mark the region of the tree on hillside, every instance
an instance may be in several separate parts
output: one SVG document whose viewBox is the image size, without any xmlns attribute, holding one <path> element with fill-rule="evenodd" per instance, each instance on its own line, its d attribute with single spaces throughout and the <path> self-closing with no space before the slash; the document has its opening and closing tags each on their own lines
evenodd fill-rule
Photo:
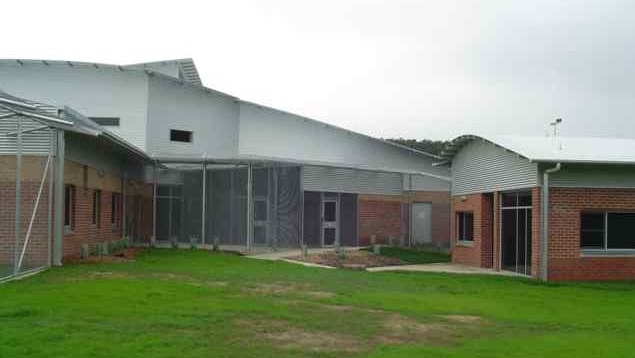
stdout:
<svg viewBox="0 0 635 358">
<path fill-rule="evenodd" d="M 412 139 L 396 138 L 386 139 L 391 142 L 405 146 L 434 155 L 440 155 L 441 151 L 451 142 L 449 141 L 442 141 L 425 139 L 421 140 Z"/>
</svg>

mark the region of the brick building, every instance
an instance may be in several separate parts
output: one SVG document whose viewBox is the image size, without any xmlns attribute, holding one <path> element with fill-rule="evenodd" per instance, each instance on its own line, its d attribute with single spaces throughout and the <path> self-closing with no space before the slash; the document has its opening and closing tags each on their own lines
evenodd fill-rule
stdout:
<svg viewBox="0 0 635 358">
<path fill-rule="evenodd" d="M 499 137 L 490 138 L 468 135 L 456 138 L 444 153 L 442 163 L 451 166 L 453 181 L 451 197 L 452 215 L 451 219 L 452 257 L 455 263 L 506 270 L 546 280 L 614 280 L 635 278 L 635 238 L 632 228 L 635 223 L 635 158 L 632 154 L 635 149 L 635 140 L 596 138 Z"/>
<path fill-rule="evenodd" d="M 22 155 L 17 156 L 17 137 L 0 137 L 0 168 L 3 175 L 1 216 L 17 225 L 3 225 L 0 232 L 0 266 L 11 267 L 23 259 L 22 248 L 35 249 L 39 237 L 43 247 L 40 261 L 57 264 L 78 257 L 84 248 L 126 237 L 138 245 L 211 247 L 216 244 L 241 250 L 307 246 L 322 247 L 366 245 L 370 242 L 449 247 L 449 208 L 450 170 L 435 165 L 436 156 L 277 109 L 251 103 L 204 86 L 191 59 L 122 66 L 64 61 L 0 60 L 0 76 L 5 93 L 0 95 L 0 103 L 10 116 L 0 118 L 0 132 L 23 133 Z M 15 130 L 16 119 L 24 110 L 33 112 L 24 131 Z M 10 172 L 11 160 L 24 164 L 21 179 Z M 32 204 L 40 198 L 36 214 L 46 220 L 32 220 Z M 30 160 L 38 163 L 31 172 L 25 171 Z M 48 158 L 52 158 L 47 169 L 43 170 Z"/>
</svg>

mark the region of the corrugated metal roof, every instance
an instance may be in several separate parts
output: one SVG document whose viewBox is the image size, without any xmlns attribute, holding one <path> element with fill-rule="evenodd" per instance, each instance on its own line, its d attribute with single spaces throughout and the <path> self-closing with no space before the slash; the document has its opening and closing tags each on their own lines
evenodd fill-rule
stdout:
<svg viewBox="0 0 635 358">
<path fill-rule="evenodd" d="M 592 137 L 551 137 L 529 136 L 492 136 L 465 135 L 455 138 L 442 153 L 441 163 L 447 163 L 469 142 L 475 140 L 481 140 L 492 143 L 513 152 L 534 162 L 550 162 L 604 164 L 635 164 L 635 139 L 627 139 Z"/>
<path fill-rule="evenodd" d="M 158 66 L 169 64 L 174 64 L 178 65 L 179 69 L 180 77 L 184 80 L 198 85 L 202 85 L 201 79 L 197 69 L 192 58 L 185 58 L 183 59 L 179 59 L 162 61 L 148 62 L 141 63 L 122 66 L 125 68 L 152 68 Z"/>
</svg>

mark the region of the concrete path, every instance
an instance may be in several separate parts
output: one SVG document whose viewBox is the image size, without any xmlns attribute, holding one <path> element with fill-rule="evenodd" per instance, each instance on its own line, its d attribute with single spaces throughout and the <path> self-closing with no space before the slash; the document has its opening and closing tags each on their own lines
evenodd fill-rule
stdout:
<svg viewBox="0 0 635 358">
<path fill-rule="evenodd" d="M 520 277 L 528 277 L 523 275 L 508 271 L 497 271 L 492 269 L 476 267 L 447 263 L 433 263 L 429 264 L 423 264 L 395 266 L 373 267 L 365 268 L 369 272 L 384 272 L 395 271 L 418 272 L 444 273 L 461 274 L 494 275 Z M 297 249 L 288 250 L 259 252 L 246 253 L 245 257 L 264 260 L 283 261 L 306 266 L 333 269 L 333 267 L 292 260 L 288 258 L 302 255 L 301 250 Z M 309 254 L 313 254 L 332 251 L 335 250 L 332 248 L 315 248 L 309 250 Z M 348 251 L 359 249 L 350 247 L 345 249 Z"/>
<path fill-rule="evenodd" d="M 493 269 L 483 268 L 447 263 L 432 263 L 430 264 L 404 265 L 400 266 L 391 266 L 367 268 L 367 271 L 372 272 L 400 271 L 417 272 L 427 272 L 446 273 L 465 274 L 496 275 L 520 277 L 528 277 L 523 275 L 507 271 L 497 271 Z"/>
<path fill-rule="evenodd" d="M 296 256 L 300 256 L 302 253 L 300 249 L 284 249 L 286 250 L 274 251 L 261 252 L 249 253 L 245 253 L 246 257 L 265 260 L 281 260 Z M 334 251 L 334 248 L 311 248 L 307 251 L 309 255 L 314 254 L 326 252 Z M 343 247 L 344 250 L 349 251 L 354 251 L 360 249 L 353 247 Z"/>
</svg>

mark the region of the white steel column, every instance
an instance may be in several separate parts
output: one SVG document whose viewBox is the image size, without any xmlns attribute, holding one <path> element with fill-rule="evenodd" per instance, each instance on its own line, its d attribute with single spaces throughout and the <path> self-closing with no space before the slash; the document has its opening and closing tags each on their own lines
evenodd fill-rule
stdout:
<svg viewBox="0 0 635 358">
<path fill-rule="evenodd" d="M 62 266 L 63 234 L 64 236 L 64 205 L 65 201 L 64 190 L 64 171 L 65 147 L 64 130 L 57 130 L 56 152 L 55 161 L 56 159 L 55 172 L 54 215 L 55 219 L 54 228 L 53 257 L 53 265 Z"/>
<path fill-rule="evenodd" d="M 52 168 L 48 174 L 48 190 L 47 227 L 47 265 L 52 265 L 52 257 L 51 253 L 52 249 L 53 231 L 53 192 L 54 188 L 53 184 L 54 182 L 53 177 L 54 169 Z M 49 149 L 49 156 L 55 161 L 55 131 L 53 128 L 49 128 L 49 138 L 50 142 Z"/>
<path fill-rule="evenodd" d="M 154 246 L 156 239 L 156 228 L 157 222 L 156 224 L 157 214 L 157 166 L 156 159 L 153 163 L 153 219 L 152 234 L 151 239 L 150 246 Z"/>
<path fill-rule="evenodd" d="M 14 273 L 16 276 L 19 272 L 19 251 L 21 236 L 21 183 L 22 177 L 21 173 L 22 169 L 22 116 L 16 116 L 17 126 L 16 159 L 15 178 L 16 182 L 15 187 L 15 235 L 14 258 Z"/>
<path fill-rule="evenodd" d="M 201 234 L 201 244 L 205 244 L 206 228 L 206 189 L 207 185 L 206 174 L 207 163 L 203 161 L 202 167 L 203 173 L 202 178 L 203 182 L 202 193 L 202 213 Z"/>
<path fill-rule="evenodd" d="M 247 192 L 247 246 L 248 250 L 253 250 L 253 195 L 252 190 L 253 192 L 252 183 L 253 178 L 252 167 L 251 161 L 248 165 Z"/>
</svg>

